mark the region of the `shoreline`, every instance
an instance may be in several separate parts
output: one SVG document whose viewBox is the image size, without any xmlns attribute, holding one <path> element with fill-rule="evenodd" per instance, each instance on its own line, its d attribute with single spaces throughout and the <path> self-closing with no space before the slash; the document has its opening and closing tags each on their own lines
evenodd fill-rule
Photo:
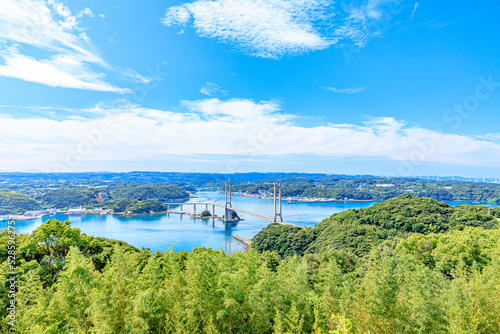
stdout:
<svg viewBox="0 0 500 334">
<path fill-rule="evenodd" d="M 251 246 L 252 240 L 253 239 L 244 238 L 239 236 L 235 234 L 232 235 L 232 236 L 234 239 L 239 241 L 246 245 L 246 249 Z"/>
</svg>

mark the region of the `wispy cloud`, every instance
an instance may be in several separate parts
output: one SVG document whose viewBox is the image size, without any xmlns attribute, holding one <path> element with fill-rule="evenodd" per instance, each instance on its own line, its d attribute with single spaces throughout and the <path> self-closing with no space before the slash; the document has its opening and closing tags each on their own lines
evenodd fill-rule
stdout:
<svg viewBox="0 0 500 334">
<path fill-rule="evenodd" d="M 414 7 L 413 11 L 411 15 L 411 19 L 413 19 L 416 11 L 417 9 L 420 5 L 417 1 L 414 6 Z"/>
<path fill-rule="evenodd" d="M 85 90 L 94 90 L 108 92 L 125 93 L 129 93 L 130 89 L 122 89 L 101 80 L 104 75 L 92 71 L 86 63 L 66 54 L 59 54 L 49 59 L 38 60 L 32 57 L 26 56 L 19 53 L 14 49 L 8 51 L 0 54 L 5 61 L 5 65 L 0 65 L 0 76 L 16 78 L 31 82 L 38 83 L 53 87 L 60 87 L 73 88 Z"/>
<path fill-rule="evenodd" d="M 365 87 L 360 87 L 348 88 L 340 89 L 332 87 L 325 87 L 326 90 L 336 93 L 345 94 L 356 94 L 361 92 L 365 90 Z"/>
<path fill-rule="evenodd" d="M 369 38 L 377 36 L 380 24 L 375 23 L 386 19 L 387 13 L 386 5 L 400 2 L 402 0 L 368 0 L 343 3 L 340 9 L 333 0 L 213 0 L 196 0 L 196 1 L 169 8 L 161 22 L 167 26 L 179 26 L 183 28 L 191 22 L 196 31 L 200 36 L 213 39 L 219 42 L 231 45 L 244 52 L 255 56 L 267 58 L 277 58 L 287 55 L 292 55 L 325 49 L 342 41 L 350 41 L 359 46 L 363 46 Z"/>
<path fill-rule="evenodd" d="M 385 157 L 396 161 L 409 159 L 408 155 L 423 142 L 427 142 L 431 138 L 440 138 L 432 154 L 425 156 L 426 161 L 471 166 L 498 166 L 500 162 L 500 144 L 492 138 L 478 138 L 469 136 L 440 133 L 428 129 L 408 126 L 405 122 L 389 117 L 372 119 L 362 124 L 318 124 L 314 126 L 303 126 L 299 117 L 284 113 L 281 105 L 273 101 L 255 101 L 244 99 L 221 100 L 213 98 L 193 101 L 182 101 L 184 112 L 174 112 L 126 104 L 100 104 L 91 110 L 99 117 L 87 118 L 41 119 L 37 117 L 14 118 L 7 115 L 0 115 L 3 133 L 0 139 L 0 159 L 7 164 L 4 168 L 25 169 L 28 164 L 34 168 L 44 168 L 32 162 L 49 164 L 54 161 L 61 161 L 72 147 L 77 147 L 88 140 L 88 136 L 105 124 L 111 129 L 86 159 L 94 161 L 126 161 L 142 159 L 152 160 L 161 155 L 181 156 L 198 154 L 207 155 L 253 157 L 256 151 L 262 157 L 271 156 L 309 154 L 327 157 L 338 155 L 356 157 Z M 253 146 L 248 143 L 262 136 L 266 140 Z M 227 140 L 229 133 L 232 140 Z"/>
<path fill-rule="evenodd" d="M 220 95 L 218 94 L 224 95 L 228 93 L 228 91 L 222 89 L 220 85 L 209 82 L 206 82 L 200 90 L 201 93 L 208 96 L 215 96 Z"/>
<path fill-rule="evenodd" d="M 0 75 L 4 76 L 47 85 L 53 87 L 62 87 L 123 93 L 129 90 L 117 87 L 105 81 L 105 74 L 91 69 L 96 66 L 102 69 L 107 69 L 111 68 L 102 58 L 98 50 L 90 40 L 86 33 L 84 28 L 79 25 L 79 20 L 84 16 L 94 17 L 92 11 L 88 8 L 74 14 L 68 7 L 61 2 L 54 0 L 2 0 L 0 8 L 0 57 L 4 62 L 0 69 Z M 52 55 L 47 58 L 38 58 L 28 52 L 26 46 L 32 47 Z"/>
<path fill-rule="evenodd" d="M 143 76 L 135 71 L 129 68 L 126 69 L 126 70 L 121 73 L 127 78 L 133 81 L 133 82 L 145 84 L 152 82 L 154 80 L 151 78 L 147 78 Z"/>
</svg>

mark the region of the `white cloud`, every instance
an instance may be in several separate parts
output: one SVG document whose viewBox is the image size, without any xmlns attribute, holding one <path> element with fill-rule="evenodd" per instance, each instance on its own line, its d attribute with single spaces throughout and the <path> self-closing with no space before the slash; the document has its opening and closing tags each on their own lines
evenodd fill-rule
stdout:
<svg viewBox="0 0 500 334">
<path fill-rule="evenodd" d="M 75 14 L 65 5 L 61 2 L 53 0 L 1 0 L 0 10 L 0 57 L 5 62 L 1 66 L 0 75 L 55 87 L 67 87 L 72 88 L 116 92 L 122 93 L 128 91 L 104 82 L 105 75 L 91 70 L 92 65 L 108 69 L 112 69 L 101 57 L 98 50 L 92 43 L 86 34 L 85 29 L 80 26 L 78 20 L 84 16 L 94 17 L 92 11 L 86 7 L 81 11 Z M 49 58 L 41 59 L 29 54 L 24 50 L 29 50 L 26 45 L 50 54 Z"/>
<path fill-rule="evenodd" d="M 85 63 L 69 55 L 61 54 L 55 56 L 50 59 L 41 60 L 37 60 L 31 57 L 20 54 L 14 50 L 2 54 L 6 65 L 0 65 L 0 76 L 16 78 L 31 82 L 38 83 L 53 87 L 61 87 L 121 93 L 129 93 L 130 90 L 116 87 L 101 80 L 103 74 L 98 74 L 89 69 Z"/>
<path fill-rule="evenodd" d="M 232 44 L 249 53 L 260 57 L 275 58 L 287 54 L 293 54 L 316 50 L 325 49 L 333 42 L 329 39 L 322 37 L 313 24 L 320 14 L 316 12 L 327 5 L 330 1 L 322 0 L 220 0 L 213 1 L 201 0 L 179 6 L 171 7 L 167 12 L 162 22 L 167 26 L 178 25 L 185 25 L 192 18 L 194 27 L 199 35 L 217 40 L 224 43 Z"/>
<path fill-rule="evenodd" d="M 411 15 L 411 19 L 413 19 L 416 11 L 420 4 L 417 2 L 416 2 L 414 6 L 414 7 L 413 11 Z"/>
<path fill-rule="evenodd" d="M 147 84 L 154 80 L 153 79 L 144 77 L 135 71 L 129 68 L 127 68 L 124 72 L 123 70 L 123 75 L 135 82 L 138 83 Z"/>
<path fill-rule="evenodd" d="M 37 162 L 65 161 L 68 153 L 89 142 L 91 136 L 98 141 L 81 159 L 95 161 L 114 161 L 118 164 L 129 161 L 152 160 L 159 156 L 207 155 L 253 157 L 277 156 L 291 154 L 309 154 L 321 156 L 382 157 L 398 161 L 410 160 L 434 162 L 472 166 L 498 166 L 500 162 L 500 143 L 484 138 L 440 133 L 427 129 L 409 127 L 402 121 L 391 118 L 375 118 L 360 125 L 350 124 L 321 124 L 309 127 L 300 125 L 300 118 L 283 113 L 280 105 L 272 101 L 255 101 L 243 99 L 206 99 L 194 101 L 183 101 L 186 112 L 174 112 L 140 107 L 126 104 L 112 105 L 101 104 L 85 112 L 94 114 L 97 118 L 84 118 L 44 119 L 37 117 L 18 119 L 1 115 L 2 133 L 0 140 L 0 160 L 17 164 L 13 169 L 26 169 L 29 162 L 30 168 L 42 168 L 32 163 Z M 103 125 L 108 130 L 96 139 L 96 133 Z"/>
<path fill-rule="evenodd" d="M 185 26 L 191 21 L 198 35 L 231 45 L 251 55 L 267 58 L 277 58 L 284 56 L 325 49 L 341 42 L 351 42 L 360 47 L 366 44 L 369 38 L 380 35 L 381 23 L 397 13 L 398 9 L 391 5 L 398 4 L 401 0 L 370 0 L 343 2 L 341 8 L 337 8 L 335 2 L 330 0 L 196 0 L 192 2 L 169 8 L 162 21 L 166 26 Z"/>
<path fill-rule="evenodd" d="M 388 27 L 395 17 L 402 9 L 402 0 L 366 0 L 360 3 L 356 2 L 348 3 L 343 6 L 343 9 L 348 15 L 343 24 L 338 27 L 335 33 L 343 39 L 352 42 L 356 47 L 364 47 L 370 39 L 376 37 L 380 37 L 384 30 Z"/>
<path fill-rule="evenodd" d="M 183 25 L 187 23 L 190 19 L 191 18 L 191 14 L 189 10 L 184 6 L 175 6 L 170 8 L 169 8 L 165 16 L 162 20 L 163 21 L 161 22 L 167 26 L 178 25 Z"/>
<path fill-rule="evenodd" d="M 201 93 L 208 96 L 216 96 L 220 94 L 224 95 L 228 93 L 228 91 L 222 89 L 220 85 L 209 82 L 206 82 L 200 90 Z"/>
<path fill-rule="evenodd" d="M 361 92 L 365 90 L 365 88 L 363 87 L 357 87 L 351 88 L 339 89 L 332 87 L 325 87 L 325 89 L 330 91 L 332 92 L 344 94 L 356 94 Z"/>
<path fill-rule="evenodd" d="M 92 11 L 89 9 L 91 8 L 85 7 L 84 10 L 80 11 L 76 16 L 78 18 L 80 18 L 86 15 L 86 16 L 93 17 L 94 17 L 94 15 Z"/>
</svg>

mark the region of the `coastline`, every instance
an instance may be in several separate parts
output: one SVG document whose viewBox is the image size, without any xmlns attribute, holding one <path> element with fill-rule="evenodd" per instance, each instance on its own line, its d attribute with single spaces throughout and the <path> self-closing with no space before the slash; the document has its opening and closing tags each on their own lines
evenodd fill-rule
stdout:
<svg viewBox="0 0 500 334">
<path fill-rule="evenodd" d="M 241 243 L 245 244 L 245 249 L 248 250 L 248 249 L 251 245 L 252 241 L 252 239 L 244 238 L 239 236 L 235 234 L 233 234 L 232 237 L 236 240 L 240 241 Z"/>
</svg>

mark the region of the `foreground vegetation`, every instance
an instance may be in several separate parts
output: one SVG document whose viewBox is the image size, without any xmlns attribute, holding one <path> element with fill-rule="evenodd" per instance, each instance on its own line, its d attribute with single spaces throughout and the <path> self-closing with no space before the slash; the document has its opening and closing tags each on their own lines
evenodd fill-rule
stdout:
<svg viewBox="0 0 500 334">
<path fill-rule="evenodd" d="M 294 240 L 287 235 L 307 234 L 316 245 L 301 252 L 262 251 L 257 241 L 248 252 L 230 254 L 198 247 L 191 252 L 151 252 L 146 249 L 139 250 L 122 242 L 86 236 L 67 222 L 50 220 L 28 235 L 18 235 L 16 241 L 17 293 L 17 312 L 15 332 L 22 333 L 368 333 L 500 333 L 500 231 L 495 220 L 489 219 L 482 208 L 451 208 L 442 203 L 403 197 L 374 207 L 332 216 L 321 224 L 321 230 L 310 229 L 300 232 L 289 226 L 283 240 Z M 4 230 L 0 235 L 1 276 L 8 278 L 8 233 Z M 327 227 L 357 225 L 366 228 L 365 233 L 338 234 L 329 241 L 317 242 L 335 231 Z M 6 309 L 1 308 L 2 333 L 10 329 Z M 2 305 L 9 304 L 7 282 L 0 290 Z M 266 230 L 261 236 L 281 238 Z"/>
</svg>

